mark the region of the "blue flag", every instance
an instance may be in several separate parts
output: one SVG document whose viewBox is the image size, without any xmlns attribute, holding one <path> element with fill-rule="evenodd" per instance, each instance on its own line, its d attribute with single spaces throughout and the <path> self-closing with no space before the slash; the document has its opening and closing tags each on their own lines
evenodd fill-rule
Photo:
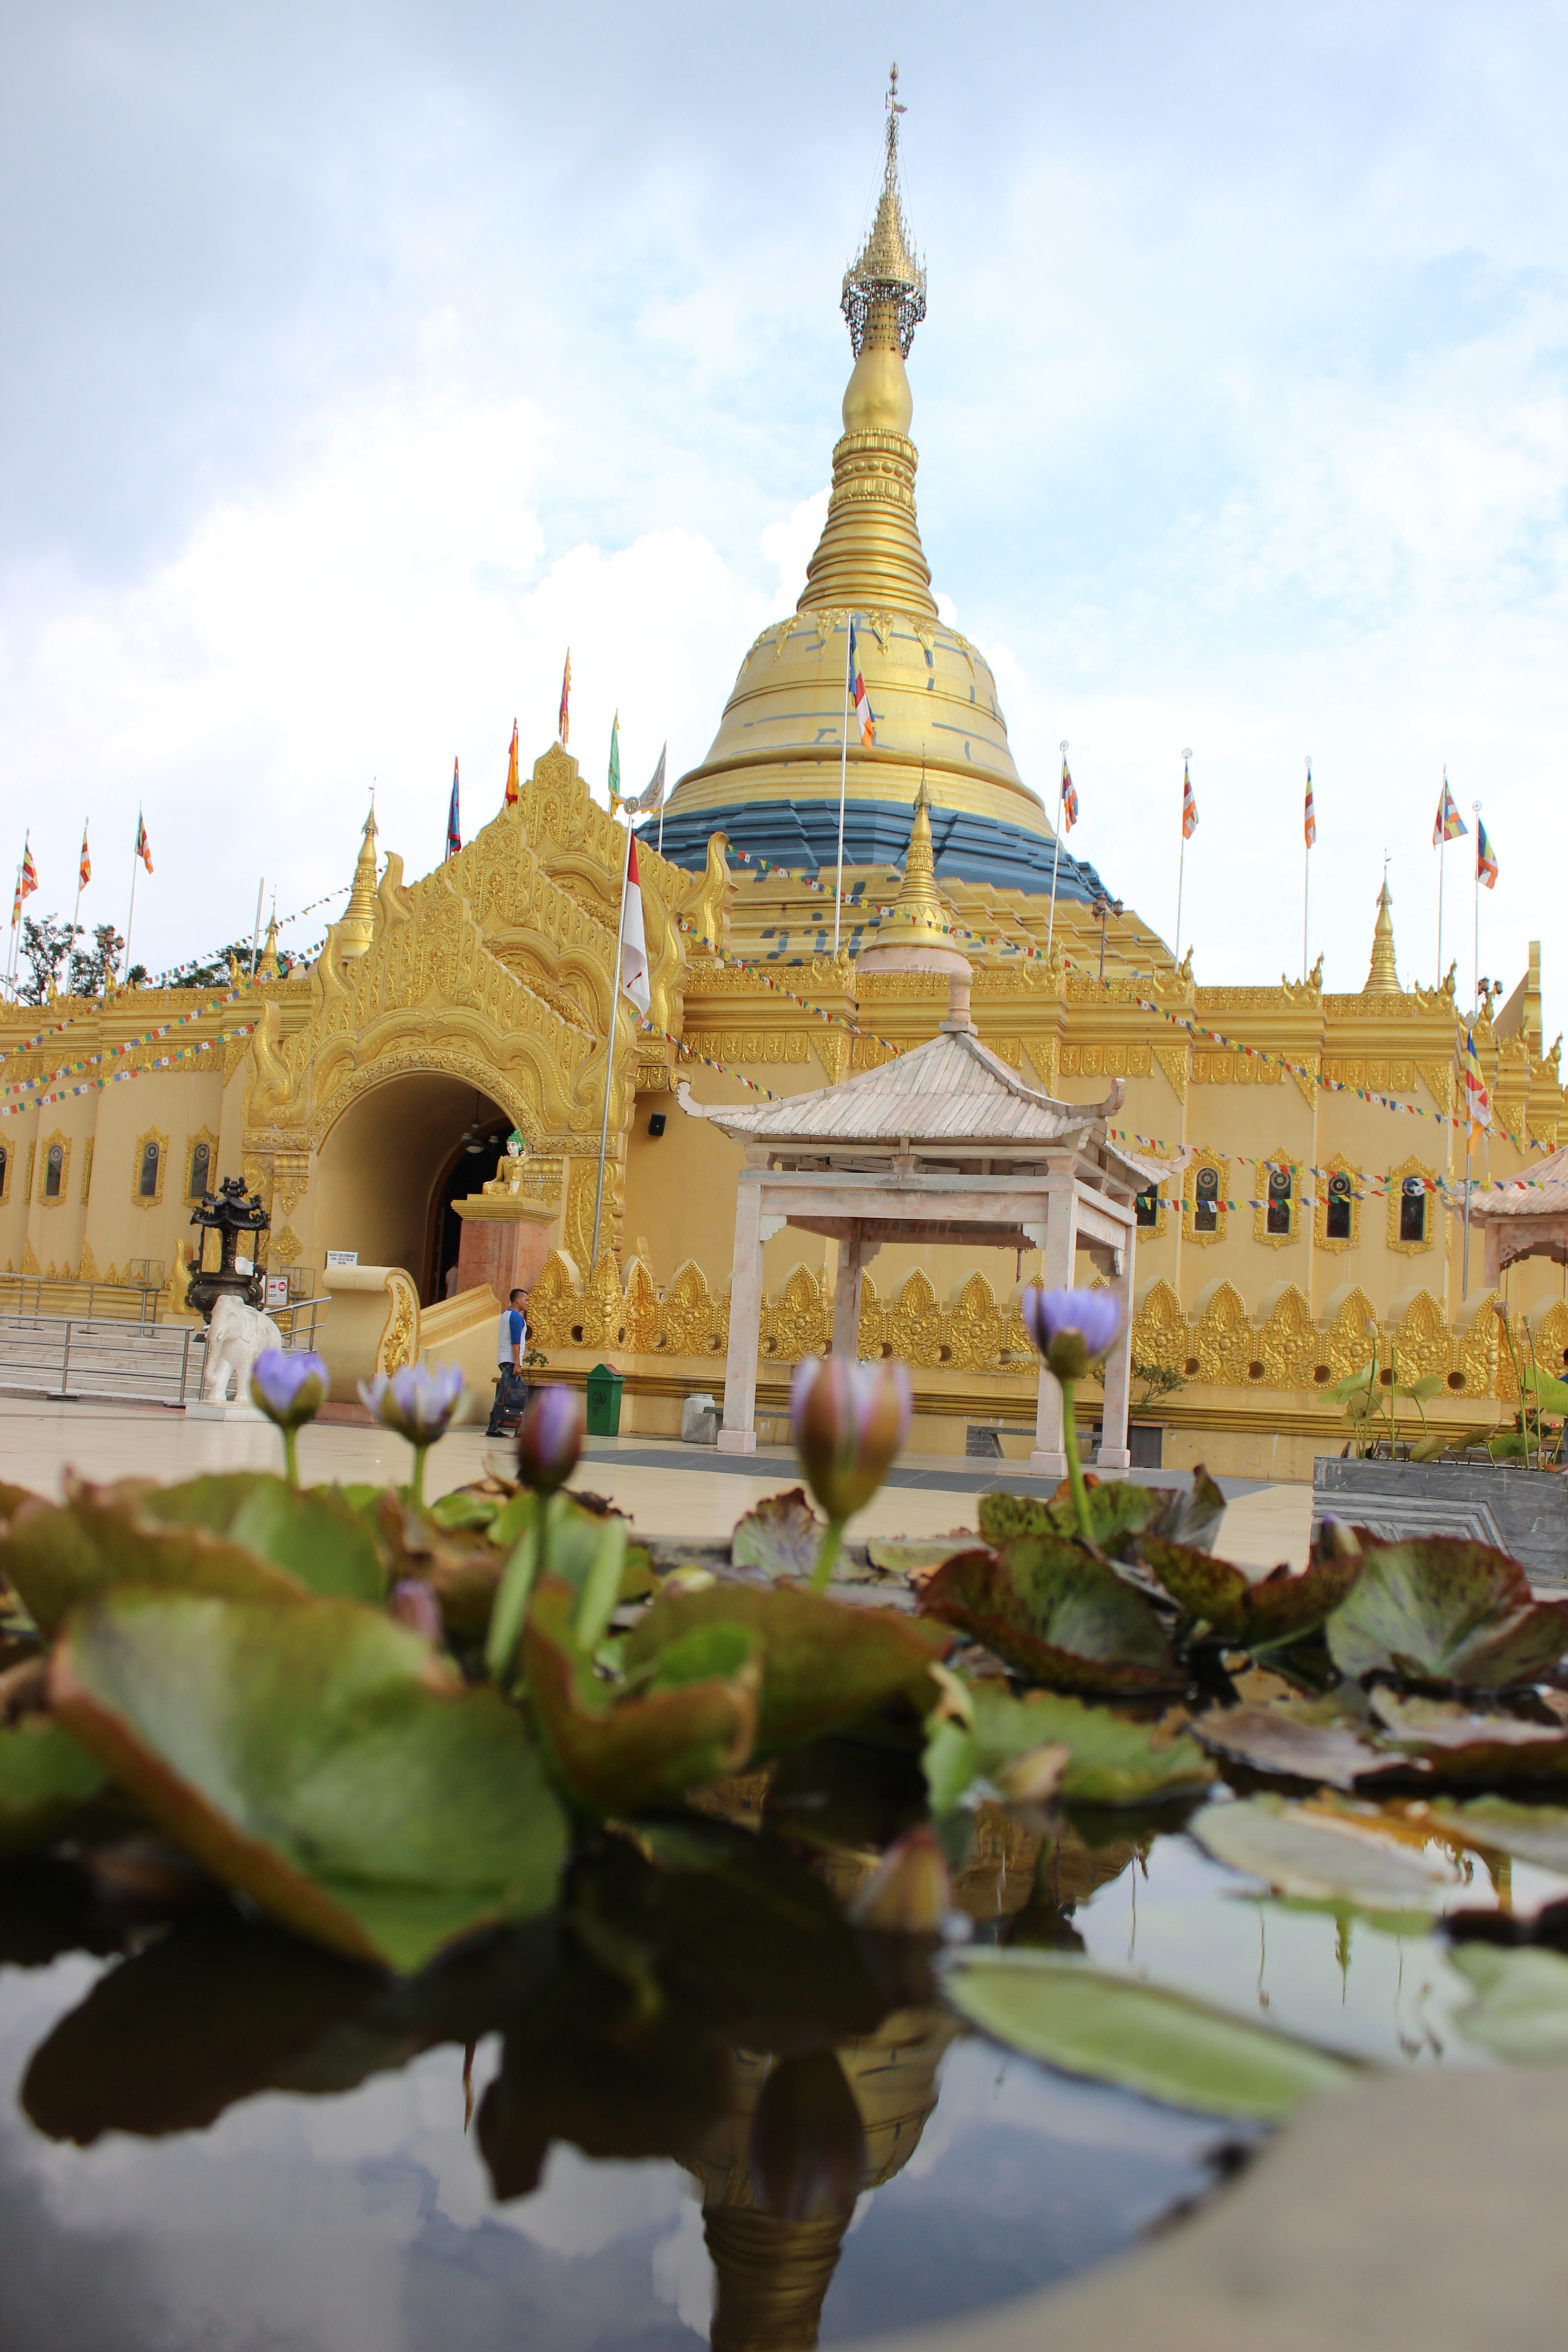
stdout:
<svg viewBox="0 0 1568 2352">
<path fill-rule="evenodd" d="M 447 824 L 445 856 L 448 859 L 456 856 L 461 849 L 459 803 L 458 763 L 455 755 L 454 771 Z"/>
</svg>

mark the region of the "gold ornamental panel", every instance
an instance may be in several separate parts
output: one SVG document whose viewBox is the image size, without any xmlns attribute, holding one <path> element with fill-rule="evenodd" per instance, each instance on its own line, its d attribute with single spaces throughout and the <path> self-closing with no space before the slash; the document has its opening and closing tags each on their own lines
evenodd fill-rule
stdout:
<svg viewBox="0 0 1568 2352">
<path fill-rule="evenodd" d="M 85 1139 L 84 1148 L 80 1198 L 82 1206 L 88 1205 L 89 1198 L 95 1144 L 95 1139 L 90 1137 Z"/>
<path fill-rule="evenodd" d="M 1408 1385 L 1435 1373 L 1446 1379 L 1450 1368 L 1452 1354 L 1451 1334 L 1441 1307 L 1432 1294 L 1423 1288 L 1409 1306 L 1396 1331 L 1389 1332 L 1390 1359 L 1398 1384 Z"/>
<path fill-rule="evenodd" d="M 1296 1241 L 1300 1236 L 1303 1166 L 1281 1148 L 1255 1164 L 1257 1192 L 1253 1214 L 1253 1238 L 1266 1247 L 1279 1248 Z M 1281 1233 L 1268 1231 L 1268 1214 L 1270 1203 L 1269 1181 L 1272 1171 L 1286 1170 L 1289 1178 L 1287 1228 Z"/>
<path fill-rule="evenodd" d="M 58 1129 L 39 1139 L 37 1200 L 40 1205 L 49 1208 L 58 1208 L 68 1202 L 71 1141 L 62 1129 Z"/>
<path fill-rule="evenodd" d="M 1189 1356 L 1186 1322 L 1178 1295 L 1169 1282 L 1161 1277 L 1149 1286 L 1139 1302 L 1131 1328 L 1131 1353 L 1134 1368 L 1142 1365 L 1184 1372 Z"/>
<path fill-rule="evenodd" d="M 908 1274 L 892 1306 L 889 1325 L 893 1355 L 911 1367 L 931 1369 L 942 1360 L 942 1317 L 935 1292 L 924 1273 L 917 1267 Z"/>
<path fill-rule="evenodd" d="M 1230 1171 L 1228 1159 L 1204 1150 L 1188 1161 L 1183 1179 L 1183 1237 L 1201 1246 L 1224 1240 L 1227 1230 Z"/>
<path fill-rule="evenodd" d="M 1263 1365 L 1263 1384 L 1278 1390 L 1310 1390 L 1314 1384 L 1314 1376 L 1320 1359 L 1318 1337 L 1307 1297 L 1296 1285 L 1288 1283 L 1273 1307 L 1257 1339 L 1258 1360 Z"/>
<path fill-rule="evenodd" d="M 1352 1248 L 1360 1240 L 1360 1213 L 1363 1196 L 1361 1173 L 1338 1153 L 1317 1170 L 1314 1176 L 1314 1241 L 1316 1248 L 1329 1254 L 1342 1254 Z M 1328 1231 L 1330 1201 L 1337 1196 L 1346 1198 L 1349 1213 L 1349 1233 L 1331 1238 Z M 1336 1196 L 1332 1186 L 1335 1176 L 1349 1178 L 1348 1194 Z"/>
<path fill-rule="evenodd" d="M 1252 1358 L 1252 1341 L 1245 1305 L 1232 1284 L 1223 1278 L 1210 1287 L 1194 1331 L 1194 1350 L 1198 1367 L 1196 1377 L 1203 1382 L 1217 1385 L 1245 1385 Z"/>
<path fill-rule="evenodd" d="M 1412 1155 L 1388 1172 L 1386 1247 L 1393 1252 L 1409 1256 L 1428 1252 L 1436 1244 L 1437 1222 L 1442 1213 L 1439 1196 L 1436 1189 L 1437 1171 Z M 1401 1238 L 1403 1187 L 1406 1178 L 1422 1180 L 1425 1194 L 1422 1237 L 1407 1240 Z"/>
</svg>

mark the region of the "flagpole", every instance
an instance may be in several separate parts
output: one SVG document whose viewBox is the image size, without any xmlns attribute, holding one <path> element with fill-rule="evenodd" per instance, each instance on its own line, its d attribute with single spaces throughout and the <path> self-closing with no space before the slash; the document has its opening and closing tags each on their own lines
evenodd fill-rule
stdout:
<svg viewBox="0 0 1568 2352">
<path fill-rule="evenodd" d="M 74 955 L 74 942 L 79 928 L 79 904 L 82 886 L 81 879 L 81 860 L 79 853 L 79 877 L 73 913 L 70 945 L 67 956 Z M 68 991 L 70 978 L 70 965 L 68 960 L 67 970 Z M 84 824 L 84 844 L 86 835 Z"/>
<path fill-rule="evenodd" d="M 1478 801 L 1471 803 L 1478 821 L 1476 855 L 1475 858 L 1473 962 L 1474 1001 L 1479 1010 L 1479 897 L 1480 872 L 1479 842 L 1479 816 L 1482 804 Z"/>
<path fill-rule="evenodd" d="M 137 866 L 140 861 L 140 848 L 142 837 L 142 812 L 139 808 L 136 848 L 133 852 L 132 875 L 125 943 L 125 960 L 122 971 L 122 982 L 128 984 L 137 873 Z"/>
<path fill-rule="evenodd" d="M 590 1280 L 598 1257 L 611 1087 L 613 1082 L 616 1027 L 622 982 L 622 951 L 630 863 L 629 824 L 623 856 L 622 886 L 612 979 L 612 998 L 606 1049 L 606 1070 L 598 1162 L 591 1267 L 585 1270 Z"/>
<path fill-rule="evenodd" d="M 852 629 L 853 614 L 847 616 L 844 708 L 841 749 L 841 780 L 837 840 L 837 868 L 835 913 L 834 954 L 836 960 L 839 951 L 847 779 L 847 728 L 850 686 L 850 666 L 849 634 Z"/>
<path fill-rule="evenodd" d="M 1056 904 L 1059 862 L 1062 813 L 1065 803 L 1065 770 L 1068 744 L 1064 740 L 1060 746 L 1064 770 L 1063 779 L 1058 784 L 1058 813 L 1054 850 L 1052 886 L 1047 933 L 1047 962 L 1050 958 L 1054 933 L 1054 912 Z"/>
<path fill-rule="evenodd" d="M 258 881 L 258 891 L 253 938 L 253 945 L 249 973 L 250 981 L 254 983 L 258 951 L 260 918 L 265 884 L 264 875 Z"/>
</svg>

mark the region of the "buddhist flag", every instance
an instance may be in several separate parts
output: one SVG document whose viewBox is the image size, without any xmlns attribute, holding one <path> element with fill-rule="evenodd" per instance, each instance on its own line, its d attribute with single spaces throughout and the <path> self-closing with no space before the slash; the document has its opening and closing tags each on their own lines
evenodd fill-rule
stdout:
<svg viewBox="0 0 1568 2352">
<path fill-rule="evenodd" d="M 518 724 L 514 717 L 514 725 L 510 744 L 503 806 L 510 808 L 517 804 L 520 797 Z"/>
<path fill-rule="evenodd" d="M 858 642 L 853 615 L 850 620 L 848 658 L 851 690 L 863 748 L 873 747 L 875 740 L 875 720 L 858 659 Z"/>
<path fill-rule="evenodd" d="M 1314 798 L 1310 760 L 1307 766 L 1304 809 L 1304 836 L 1306 848 L 1310 850 L 1316 843 L 1316 829 Z"/>
<path fill-rule="evenodd" d="M 25 835 L 24 856 L 21 869 L 18 896 L 18 914 L 22 903 L 38 888 L 37 868 L 31 855 L 28 836 Z"/>
<path fill-rule="evenodd" d="M 1484 826 L 1478 814 L 1477 827 L 1477 866 L 1478 881 L 1489 889 L 1495 887 L 1499 872 L 1499 865 Z"/>
<path fill-rule="evenodd" d="M 1465 835 L 1468 829 L 1453 799 L 1445 770 L 1442 792 L 1433 834 L 1433 845 L 1436 846 Z"/>
<path fill-rule="evenodd" d="M 628 827 L 625 914 L 622 932 L 621 986 L 646 1019 L 650 1010 L 650 992 L 643 906 L 641 898 L 636 835 Z"/>
<path fill-rule="evenodd" d="M 620 804 L 620 761 L 618 737 L 618 710 L 613 719 L 608 766 L 608 788 L 612 813 Z"/>
<path fill-rule="evenodd" d="M 572 677 L 570 652 L 568 647 L 565 658 L 558 718 L 558 738 L 564 750 L 569 740 L 569 698 Z"/>
<path fill-rule="evenodd" d="M 1184 841 L 1190 839 L 1198 823 L 1198 814 L 1190 779 L 1188 765 L 1184 760 L 1181 825 Z"/>
<path fill-rule="evenodd" d="M 453 777 L 447 823 L 445 858 L 449 859 L 458 855 L 461 848 L 460 828 L 458 762 L 455 755 Z"/>
<path fill-rule="evenodd" d="M 139 808 L 136 838 L 132 859 L 140 858 L 149 874 L 153 874 L 153 868 L 149 842 L 142 813 Z"/>
<path fill-rule="evenodd" d="M 1061 803 L 1064 832 L 1069 832 L 1079 819 L 1079 803 L 1075 787 L 1064 752 L 1062 763 Z"/>
<path fill-rule="evenodd" d="M 84 820 L 84 829 L 79 866 L 79 889 L 86 887 L 91 877 L 90 857 L 89 853 L 88 824 Z"/>
<path fill-rule="evenodd" d="M 1467 1112 L 1469 1123 L 1468 1140 L 1472 1146 L 1484 1139 L 1491 1123 L 1489 1095 L 1475 1049 L 1473 1032 L 1468 1030 L 1464 1070 L 1464 1091 Z"/>
<path fill-rule="evenodd" d="M 665 795 L 668 745 L 666 740 L 649 784 L 631 805 L 640 814 L 652 814 L 661 807 Z"/>
</svg>

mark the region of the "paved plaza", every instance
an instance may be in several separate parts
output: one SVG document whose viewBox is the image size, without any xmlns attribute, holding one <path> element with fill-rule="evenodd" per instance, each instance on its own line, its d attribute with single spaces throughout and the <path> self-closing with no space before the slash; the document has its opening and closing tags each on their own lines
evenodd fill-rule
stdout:
<svg viewBox="0 0 1568 2352">
<path fill-rule="evenodd" d="M 279 1439 L 264 1423 L 190 1420 L 179 1410 L 0 1398 L 0 1477 L 56 1495 L 67 1469 L 97 1482 L 140 1475 L 172 1481 L 217 1470 L 281 1466 Z M 640 1437 L 590 1439 L 576 1484 L 610 1497 L 648 1536 L 721 1538 L 755 1502 L 799 1480 L 798 1468 L 787 1446 L 763 1447 L 747 1457 L 720 1456 L 712 1448 Z M 1005 1462 L 980 1464 L 960 1457 L 904 1455 L 873 1504 L 854 1522 L 857 1536 L 932 1536 L 974 1526 L 978 1496 L 989 1490 L 1047 1491 Z M 1243 1566 L 1304 1565 L 1310 1525 L 1311 1489 L 1303 1485 L 1265 1485 L 1222 1480 L 1229 1504 L 1215 1549 Z M 399 1480 L 407 1475 L 408 1449 L 376 1426 L 330 1423 L 311 1426 L 300 1436 L 301 1475 L 309 1481 Z M 428 1457 L 426 1491 L 431 1497 L 510 1464 L 507 1444 L 468 1429 L 449 1434 Z M 1184 1482 L 1185 1473 L 1137 1473 L 1152 1484 Z"/>
</svg>

